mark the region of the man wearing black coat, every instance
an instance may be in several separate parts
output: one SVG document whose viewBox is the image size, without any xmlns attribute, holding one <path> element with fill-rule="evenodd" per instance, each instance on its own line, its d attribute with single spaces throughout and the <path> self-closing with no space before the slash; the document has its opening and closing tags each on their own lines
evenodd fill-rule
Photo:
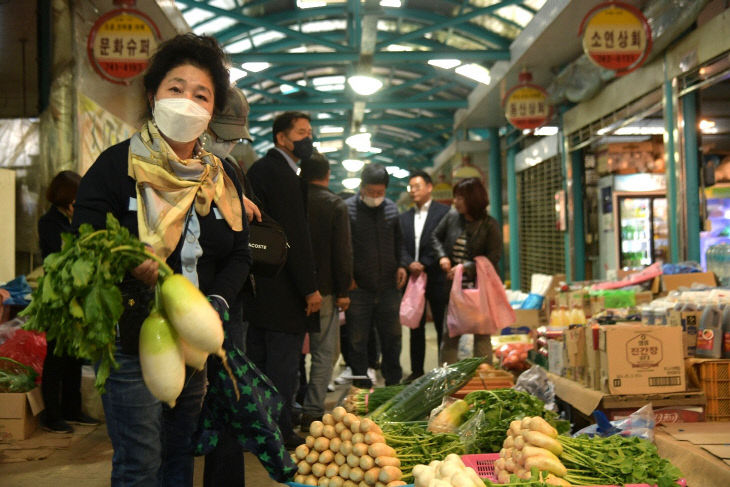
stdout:
<svg viewBox="0 0 730 487">
<path fill-rule="evenodd" d="M 272 381 L 284 399 L 279 425 L 287 447 L 294 448 L 302 441 L 294 432 L 291 411 L 298 382 L 298 367 L 304 336 L 307 331 L 319 331 L 319 313 L 322 300 L 317 285 L 314 260 L 306 216 L 306 188 L 297 175 L 299 161 L 311 156 L 313 150 L 309 115 L 299 112 L 286 112 L 276 117 L 273 124 L 273 136 L 275 147 L 252 165 L 247 175 L 255 194 L 261 202 L 262 210 L 283 226 L 289 245 L 287 260 L 283 270 L 274 278 L 254 275 L 254 295 L 246 299 L 245 311 L 250 323 L 246 339 L 248 356 Z"/>
<path fill-rule="evenodd" d="M 443 329 L 444 315 L 448 301 L 448 291 L 444 274 L 440 269 L 438 260 L 434 253 L 430 242 L 433 231 L 442 218 L 449 212 L 449 206 L 433 201 L 431 197 L 433 186 L 431 177 L 425 171 L 413 171 L 410 176 L 408 190 L 415 206 L 400 215 L 400 220 L 403 237 L 402 265 L 408 268 L 410 276 L 415 277 L 424 272 L 427 276 L 426 299 L 430 306 L 437 337 L 438 346 L 436 354 L 440 348 Z M 411 374 L 404 381 L 409 382 L 424 374 L 426 309 L 418 327 L 410 331 Z"/>
</svg>

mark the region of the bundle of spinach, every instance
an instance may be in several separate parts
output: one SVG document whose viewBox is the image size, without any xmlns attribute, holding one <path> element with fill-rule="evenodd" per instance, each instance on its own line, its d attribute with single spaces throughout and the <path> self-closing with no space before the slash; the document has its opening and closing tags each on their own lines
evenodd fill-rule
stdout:
<svg viewBox="0 0 730 487">
<path fill-rule="evenodd" d="M 570 426 L 567 421 L 559 420 L 556 413 L 545 409 L 543 401 L 528 393 L 511 389 L 476 390 L 466 395 L 464 399 L 471 407 L 462 418 L 463 422 L 459 430 L 464 438 L 468 453 L 478 453 L 497 452 L 501 449 L 509 428 L 511 421 L 529 416 L 542 416 L 561 433 L 567 432 Z"/>
<path fill-rule="evenodd" d="M 118 367 L 114 358 L 116 331 L 116 324 L 123 311 L 122 296 L 117 284 L 121 282 L 126 272 L 148 258 L 160 259 L 145 251 L 144 245 L 125 228 L 109 212 L 106 219 L 106 229 L 94 230 L 90 224 L 81 224 L 78 235 L 62 234 L 62 251 L 46 256 L 43 265 L 44 273 L 32 295 L 31 304 L 20 314 L 28 317 L 24 329 L 46 332 L 47 340 L 56 340 L 55 354 L 64 354 L 99 363 L 95 385 L 101 392 L 112 367 Z"/>
<path fill-rule="evenodd" d="M 573 484 L 584 485 L 612 484 L 618 485 L 643 483 L 660 487 L 672 487 L 683 474 L 667 460 L 658 455 L 656 446 L 649 441 L 635 437 L 624 437 L 620 435 L 614 435 L 607 437 L 591 437 L 581 435 L 574 438 L 561 436 L 557 439 L 563 447 L 563 452 L 559 457 L 568 470 L 565 480 Z"/>
</svg>

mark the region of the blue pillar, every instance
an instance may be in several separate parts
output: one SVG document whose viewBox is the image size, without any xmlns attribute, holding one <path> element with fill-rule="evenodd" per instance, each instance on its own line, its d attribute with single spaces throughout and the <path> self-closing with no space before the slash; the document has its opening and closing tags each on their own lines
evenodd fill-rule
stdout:
<svg viewBox="0 0 730 487">
<path fill-rule="evenodd" d="M 675 148 L 674 123 L 674 104 L 672 82 L 667 76 L 667 61 L 665 54 L 664 67 L 664 78 L 663 94 L 664 116 L 665 132 L 664 136 L 666 161 L 666 177 L 669 232 L 670 262 L 675 263 L 679 262 L 678 222 L 677 217 L 678 213 L 676 161 Z"/>
<path fill-rule="evenodd" d="M 573 270 L 574 272 L 573 277 L 575 281 L 582 281 L 586 279 L 585 268 L 586 257 L 585 252 L 586 244 L 584 222 L 584 194 L 585 190 L 583 182 L 585 170 L 582 150 L 577 150 L 570 153 L 570 160 L 572 171 L 572 190 L 573 216 L 573 240 L 574 244 L 573 251 L 574 258 Z"/>
<path fill-rule="evenodd" d="M 516 176 L 515 165 L 518 148 L 514 143 L 518 137 L 514 134 L 509 134 L 507 141 L 508 145 L 506 167 L 508 199 L 508 211 L 510 243 L 509 249 L 511 289 L 516 290 L 520 289 L 519 228 L 519 219 Z"/>
<path fill-rule="evenodd" d="M 697 92 L 691 92 L 681 98 L 684 123 L 683 131 L 685 168 L 685 192 L 687 209 L 686 213 L 687 233 L 687 260 L 700 262 L 700 221 L 699 176 L 700 170 L 697 131 Z"/>
<path fill-rule="evenodd" d="M 489 184 L 490 212 L 491 216 L 497 220 L 500 230 L 503 226 L 502 189 L 502 180 L 501 157 L 499 133 L 497 128 L 489 128 L 487 131 L 487 138 L 489 142 Z M 498 273 L 504 279 L 504 258 L 500 258 Z"/>
</svg>

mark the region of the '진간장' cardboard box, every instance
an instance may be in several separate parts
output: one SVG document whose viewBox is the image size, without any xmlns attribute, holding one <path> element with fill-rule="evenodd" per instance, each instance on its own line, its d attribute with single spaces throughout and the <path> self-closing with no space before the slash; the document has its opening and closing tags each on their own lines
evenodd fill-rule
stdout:
<svg viewBox="0 0 730 487">
<path fill-rule="evenodd" d="M 600 326 L 599 333 L 599 346 L 601 377 L 601 390 L 613 394 L 641 394 L 685 391 L 684 349 L 681 328 L 672 326 L 647 326 L 624 324 Z"/>
</svg>

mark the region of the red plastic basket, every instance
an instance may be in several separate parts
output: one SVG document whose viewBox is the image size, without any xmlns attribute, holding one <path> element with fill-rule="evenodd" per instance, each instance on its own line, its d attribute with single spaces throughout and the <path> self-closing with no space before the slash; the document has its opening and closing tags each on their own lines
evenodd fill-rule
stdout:
<svg viewBox="0 0 730 487">
<path fill-rule="evenodd" d="M 498 481 L 495 473 L 494 462 L 501 456 L 497 453 L 491 453 L 489 454 L 478 454 L 464 455 L 461 457 L 465 466 L 473 468 L 479 476 L 481 478 L 485 478 L 493 482 Z M 652 487 L 648 484 L 627 484 L 623 487 Z M 677 486 L 686 487 L 686 482 L 683 478 L 677 481 Z M 619 487 L 617 486 L 589 486 L 592 487 Z"/>
</svg>

